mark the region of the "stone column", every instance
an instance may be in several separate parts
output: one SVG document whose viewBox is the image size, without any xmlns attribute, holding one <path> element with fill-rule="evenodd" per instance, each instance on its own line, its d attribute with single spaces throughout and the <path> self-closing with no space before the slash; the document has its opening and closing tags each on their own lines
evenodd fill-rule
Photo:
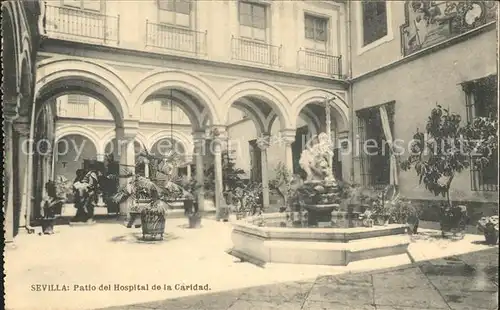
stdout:
<svg viewBox="0 0 500 310">
<path fill-rule="evenodd" d="M 270 202 L 269 199 L 269 188 L 268 167 L 267 150 L 270 144 L 270 139 L 269 134 L 265 133 L 262 138 L 258 140 L 259 144 L 258 145 L 261 151 L 261 170 L 262 168 L 261 175 L 262 189 L 263 207 L 265 208 L 269 207 Z"/>
<path fill-rule="evenodd" d="M 204 177 L 205 179 L 204 172 L 204 165 L 205 143 L 205 132 L 193 132 L 194 146 L 194 154 L 196 162 L 196 181 L 201 187 L 198 192 L 198 196 L 197 198 L 200 212 L 204 210 Z"/>
<path fill-rule="evenodd" d="M 338 133 L 336 145 L 337 148 L 338 146 L 339 158 L 335 160 L 341 160 L 342 166 L 342 174 L 344 181 L 354 182 L 351 177 L 351 172 L 350 174 L 351 169 L 352 161 L 351 163 L 352 158 L 351 156 L 353 151 L 352 146 L 349 139 L 349 131 L 343 131 Z"/>
<path fill-rule="evenodd" d="M 20 205 L 19 207 L 20 211 L 19 227 L 26 227 L 26 209 L 30 199 L 30 193 L 27 189 L 27 183 L 30 176 L 27 169 L 29 161 L 33 160 L 33 156 L 29 149 L 29 140 L 30 128 L 29 119 L 26 117 L 20 117 L 14 124 L 14 129 L 18 137 L 17 141 L 18 157 L 18 163 L 17 172 L 19 177 L 18 180 L 19 197 L 18 197 Z"/>
<path fill-rule="evenodd" d="M 145 178 L 149 178 L 149 162 L 150 161 L 146 160 L 144 162 L 144 174 Z"/>
<path fill-rule="evenodd" d="M 134 143 L 138 128 L 126 128 L 116 128 L 116 138 L 118 143 L 119 153 L 120 173 L 125 172 L 135 174 L 135 164 Z M 120 216 L 128 216 L 130 207 L 132 201 L 128 200 L 120 204 Z M 130 178 L 120 178 L 120 187 L 124 187 L 130 182 Z"/>
<path fill-rule="evenodd" d="M 216 218 L 219 220 L 223 218 L 224 216 L 221 211 L 221 208 L 223 204 L 223 189 L 224 191 L 223 184 L 222 161 L 221 150 L 222 152 L 222 144 L 227 141 L 227 133 L 224 127 L 214 127 L 212 131 L 213 135 L 213 141 L 211 146 L 211 150 L 214 154 L 215 186 L 215 196 Z"/>
<path fill-rule="evenodd" d="M 187 174 L 187 178 L 190 179 L 191 179 L 191 162 L 188 162 L 187 167 L 186 165 Z"/>
<path fill-rule="evenodd" d="M 13 242 L 14 232 L 14 177 L 13 156 L 15 156 L 13 153 L 13 123 L 17 115 L 15 114 L 10 115 L 8 114 L 4 114 L 5 119 L 3 129 L 4 129 L 5 143 L 5 148 L 4 152 L 5 156 L 5 160 L 4 164 L 5 170 L 5 180 L 7 184 L 3 185 L 7 187 L 4 211 L 4 227 L 5 235 L 4 233 L 5 242 L 8 243 Z"/>
<path fill-rule="evenodd" d="M 96 154 L 96 160 L 100 162 L 104 162 L 105 158 L 105 154 Z"/>
<path fill-rule="evenodd" d="M 295 134 L 296 136 L 295 130 L 284 130 L 280 132 L 281 136 L 281 139 L 284 144 L 285 148 L 285 164 L 289 171 L 293 174 L 293 158 L 292 145 L 295 141 Z"/>
</svg>

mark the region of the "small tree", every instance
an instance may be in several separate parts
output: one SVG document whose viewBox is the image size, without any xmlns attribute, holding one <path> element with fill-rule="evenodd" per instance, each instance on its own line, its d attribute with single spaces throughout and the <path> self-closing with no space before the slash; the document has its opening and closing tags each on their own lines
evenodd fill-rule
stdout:
<svg viewBox="0 0 500 310">
<path fill-rule="evenodd" d="M 454 177 L 470 165 L 471 159 L 474 164 L 487 162 L 493 158 L 497 148 L 498 130 L 496 115 L 491 115 L 487 118 L 478 118 L 462 127 L 460 115 L 452 113 L 438 105 L 431 112 L 426 125 L 426 135 L 418 131 L 413 137 L 410 156 L 401 163 L 401 169 L 410 170 L 413 166 L 419 178 L 419 182 L 424 184 L 427 190 L 438 196 L 446 197 L 447 206 L 451 208 L 450 188 Z"/>
</svg>

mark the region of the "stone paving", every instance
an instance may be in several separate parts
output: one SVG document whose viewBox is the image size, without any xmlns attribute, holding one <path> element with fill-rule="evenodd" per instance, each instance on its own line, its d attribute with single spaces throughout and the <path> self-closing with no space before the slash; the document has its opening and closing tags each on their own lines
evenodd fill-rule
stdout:
<svg viewBox="0 0 500 310">
<path fill-rule="evenodd" d="M 446 309 L 468 309 L 465 305 L 472 304 L 477 309 L 490 309 L 496 297 L 498 276 L 493 276 L 497 267 L 498 248 L 482 244 L 483 236 L 468 235 L 461 241 L 452 242 L 438 238 L 437 232 L 424 230 L 412 239 L 408 254 L 351 263 L 347 266 L 322 266 L 271 264 L 263 268 L 239 261 L 225 252 L 231 245 L 231 224 L 204 219 L 202 229 L 186 229 L 187 219 L 167 219 L 166 235 L 162 242 L 142 241 L 140 229 L 128 229 L 114 219 L 88 226 L 56 226 L 56 234 L 50 236 L 21 234 L 16 239 L 15 246 L 5 250 L 6 286 L 6 309 L 52 309 L 96 309 L 110 307 L 117 309 L 350 309 L 404 309 L 404 307 Z M 149 285 L 146 291 L 105 290 L 106 286 L 123 285 Z M 208 291 L 181 289 L 188 284 L 208 285 Z M 353 276 L 346 274 L 337 279 L 330 276 L 369 271 L 373 273 Z M 403 270 L 379 271 L 400 266 L 406 266 Z M 157 283 L 163 289 L 152 289 Z M 69 291 L 61 291 L 62 286 L 67 286 Z M 417 266 L 412 261 L 423 264 Z"/>
<path fill-rule="evenodd" d="M 420 263 L 413 266 L 407 266 L 381 271 L 329 276 L 320 276 L 315 279 L 249 288 L 208 295 L 175 299 L 106 309 L 140 310 L 157 309 L 239 310 L 276 309 L 299 310 L 362 309 L 383 310 L 452 309 L 456 310 L 477 309 L 498 309 L 498 247 L 493 249 L 457 256 L 452 256 Z"/>
</svg>

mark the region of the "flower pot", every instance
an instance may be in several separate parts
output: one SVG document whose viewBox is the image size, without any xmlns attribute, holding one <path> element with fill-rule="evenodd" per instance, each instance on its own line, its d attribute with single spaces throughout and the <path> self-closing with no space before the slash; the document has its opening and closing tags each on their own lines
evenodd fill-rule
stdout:
<svg viewBox="0 0 500 310">
<path fill-rule="evenodd" d="M 239 220 L 243 219 L 245 217 L 245 213 L 243 212 L 237 212 L 236 215 L 236 219 Z"/>
<path fill-rule="evenodd" d="M 151 212 L 145 211 L 141 212 L 141 216 L 143 239 L 144 239 L 146 235 L 153 236 L 151 237 L 156 238 L 156 236 L 160 236 L 160 239 L 163 239 L 163 235 L 165 231 L 165 225 L 166 221 L 164 213 L 156 212 Z"/>
<path fill-rule="evenodd" d="M 374 221 L 376 226 L 387 226 L 389 223 L 389 216 L 381 215 L 375 217 L 375 221 Z"/>
<path fill-rule="evenodd" d="M 496 245 L 498 242 L 499 236 L 499 232 L 497 231 L 485 231 L 484 233 L 486 244 L 491 245 Z"/>
<path fill-rule="evenodd" d="M 54 234 L 53 226 L 54 227 L 55 218 L 44 218 L 42 219 L 41 220 L 41 224 L 42 230 L 44 234 Z"/>
<path fill-rule="evenodd" d="M 188 215 L 189 223 L 189 228 L 200 228 L 201 226 L 201 215 L 197 214 L 190 214 L 192 215 Z"/>
<path fill-rule="evenodd" d="M 229 207 L 227 206 L 220 206 L 219 211 L 217 218 L 217 220 L 224 220 L 222 221 L 227 222 L 229 219 Z"/>
</svg>

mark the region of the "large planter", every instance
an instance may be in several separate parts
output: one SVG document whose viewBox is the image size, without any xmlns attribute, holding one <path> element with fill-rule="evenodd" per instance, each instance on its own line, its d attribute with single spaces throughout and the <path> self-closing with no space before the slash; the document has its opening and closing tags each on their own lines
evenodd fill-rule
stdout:
<svg viewBox="0 0 500 310">
<path fill-rule="evenodd" d="M 465 235 L 466 228 L 467 222 L 467 212 L 465 206 L 457 206 L 447 211 L 442 211 L 440 221 L 442 236 L 455 239 L 462 239 Z"/>
<path fill-rule="evenodd" d="M 54 228 L 55 218 L 53 217 L 49 218 L 43 218 L 40 220 L 43 234 L 53 234 L 54 232 Z"/>
<path fill-rule="evenodd" d="M 226 222 L 229 220 L 229 216 L 230 210 L 228 206 L 224 205 L 222 206 L 220 206 L 218 211 L 219 211 L 217 219 Z"/>
<path fill-rule="evenodd" d="M 166 221 L 164 213 L 158 212 L 143 211 L 141 214 L 141 221 L 142 227 L 143 239 L 145 239 L 146 235 L 150 236 L 153 238 L 159 237 L 162 241 L 165 230 L 165 225 Z"/>
<path fill-rule="evenodd" d="M 200 228 L 201 226 L 201 215 L 197 213 L 193 214 L 188 215 L 189 223 L 189 228 Z"/>
<path fill-rule="evenodd" d="M 484 231 L 484 233 L 486 244 L 491 245 L 495 245 L 498 243 L 499 237 L 499 231 L 495 230 L 491 230 L 493 231 Z"/>
</svg>

